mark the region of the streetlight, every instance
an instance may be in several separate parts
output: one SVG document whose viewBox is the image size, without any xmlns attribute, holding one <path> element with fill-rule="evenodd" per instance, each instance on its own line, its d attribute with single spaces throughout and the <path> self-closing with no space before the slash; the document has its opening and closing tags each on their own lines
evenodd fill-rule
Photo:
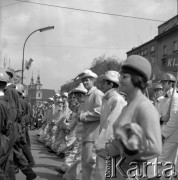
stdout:
<svg viewBox="0 0 178 180">
<path fill-rule="evenodd" d="M 23 53 L 22 66 L 22 73 L 21 82 L 23 85 L 23 80 L 24 66 L 24 56 L 25 46 L 28 39 L 32 34 L 38 31 L 42 32 L 54 29 L 54 26 L 49 26 L 47 27 L 38 29 L 34 31 L 30 34 L 29 35 L 26 39 L 23 46 Z"/>
</svg>

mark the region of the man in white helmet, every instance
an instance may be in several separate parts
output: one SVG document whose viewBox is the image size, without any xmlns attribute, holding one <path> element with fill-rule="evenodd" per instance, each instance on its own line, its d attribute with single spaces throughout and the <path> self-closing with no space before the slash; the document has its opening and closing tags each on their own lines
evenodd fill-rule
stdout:
<svg viewBox="0 0 178 180">
<path fill-rule="evenodd" d="M 113 138 L 112 126 L 116 119 L 118 118 L 123 107 L 127 104 L 122 95 L 119 94 L 119 87 L 120 75 L 118 72 L 114 71 L 109 71 L 99 77 L 102 79 L 103 90 L 105 94 L 104 95 L 101 108 L 100 121 L 100 134 L 94 145 L 95 150 L 97 155 L 96 161 L 96 165 L 94 171 L 93 171 L 91 176 L 91 180 L 96 180 L 94 179 L 101 180 L 105 180 L 106 177 L 105 172 L 106 171 L 105 158 L 107 158 L 106 153 L 105 147 L 105 143 L 111 138 Z"/>
<path fill-rule="evenodd" d="M 177 150 L 178 152 L 178 130 L 177 132 L 178 124 L 178 94 L 175 90 L 174 95 L 172 101 L 172 103 L 171 104 L 171 98 L 173 91 L 174 84 L 176 80 L 176 78 L 170 73 L 165 73 L 162 78 L 161 82 L 163 87 L 163 90 L 165 93 L 166 94 L 164 99 L 162 101 L 161 99 L 160 108 L 160 112 L 159 112 L 161 117 L 160 120 L 163 125 L 162 126 L 163 147 L 162 153 L 160 157 L 158 158 L 159 162 L 165 163 L 166 162 L 171 162 L 173 165 L 175 162 L 175 173 L 178 173 Z M 162 176 L 161 179 L 165 179 L 166 178 Z M 175 177 L 173 177 L 173 179 L 178 179 Z"/>
<path fill-rule="evenodd" d="M 94 84 L 98 75 L 93 72 L 90 70 L 82 76 L 81 79 L 85 88 L 86 88 L 88 92 L 86 93 L 85 97 L 84 106 L 83 104 L 84 109 L 82 113 L 81 111 L 80 117 L 80 121 L 83 122 L 82 146 L 82 154 L 81 158 L 82 162 L 82 179 L 89 180 L 92 172 L 95 165 L 95 153 L 93 153 L 93 146 L 95 141 L 98 137 L 99 133 L 100 115 L 100 112 L 102 103 L 103 93 L 99 90 L 97 88 Z"/>
</svg>

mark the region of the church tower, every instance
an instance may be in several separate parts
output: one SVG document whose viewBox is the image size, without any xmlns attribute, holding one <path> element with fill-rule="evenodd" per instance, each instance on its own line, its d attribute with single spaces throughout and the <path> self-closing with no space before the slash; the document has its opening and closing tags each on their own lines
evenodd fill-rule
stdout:
<svg viewBox="0 0 178 180">
<path fill-rule="evenodd" d="M 36 84 L 36 101 L 39 102 L 42 100 L 42 84 L 41 84 L 39 72 L 38 73 Z"/>
<path fill-rule="evenodd" d="M 34 85 L 34 81 L 33 74 L 32 75 L 30 85 Z"/>
</svg>

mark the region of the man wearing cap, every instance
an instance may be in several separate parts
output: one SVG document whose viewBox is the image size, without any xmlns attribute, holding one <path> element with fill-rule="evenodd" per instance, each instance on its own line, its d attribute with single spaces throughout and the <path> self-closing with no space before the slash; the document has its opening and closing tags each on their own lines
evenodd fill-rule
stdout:
<svg viewBox="0 0 178 180">
<path fill-rule="evenodd" d="M 177 132 L 178 124 L 178 94 L 175 90 L 173 97 L 172 98 L 172 104 L 171 102 L 171 98 L 173 91 L 174 84 L 176 80 L 176 78 L 170 73 L 165 73 L 162 78 L 161 83 L 162 81 L 163 90 L 165 93 L 166 94 L 164 99 L 161 101 L 160 106 L 160 114 L 161 118 L 160 119 L 163 124 L 162 127 L 162 135 L 164 143 L 163 144 L 163 150 L 161 156 L 158 158 L 160 162 L 169 162 L 176 163 L 175 166 L 175 172 L 178 173 L 177 150 L 178 152 L 178 130 Z M 161 177 L 161 179 L 164 179 L 164 177 Z M 175 178 L 176 179 L 174 176 L 173 179 Z"/>
<path fill-rule="evenodd" d="M 93 146 L 95 141 L 98 137 L 99 133 L 100 115 L 100 113 L 102 102 L 103 93 L 94 86 L 94 83 L 97 77 L 99 76 L 90 70 L 88 72 L 84 74 L 81 78 L 82 81 L 84 86 L 87 90 L 88 91 L 85 97 L 84 106 L 83 104 L 84 109 L 82 113 L 81 111 L 80 117 L 80 121 L 83 122 L 82 146 L 82 154 L 81 158 L 82 162 L 82 179 L 89 180 L 93 169 L 95 165 L 95 155 L 93 152 Z"/>
<path fill-rule="evenodd" d="M 155 100 L 154 104 L 158 111 L 159 113 L 160 109 L 160 102 L 163 98 L 164 100 L 163 92 L 163 88 L 161 84 L 156 84 L 154 87 L 154 96 Z"/>
<path fill-rule="evenodd" d="M 42 134 L 40 135 L 39 140 L 40 142 L 45 143 L 45 138 L 47 137 L 47 133 L 50 121 L 50 117 L 52 113 L 52 106 L 54 102 L 54 99 L 51 97 L 47 99 L 48 104 L 47 109 L 46 109 L 44 118 L 45 124 L 44 130 Z"/>
<path fill-rule="evenodd" d="M 80 174 L 81 170 L 81 154 L 82 144 L 81 139 L 82 141 L 82 135 L 83 123 L 79 121 L 79 118 L 80 114 L 83 110 L 83 105 L 85 97 L 85 95 L 87 92 L 86 88 L 84 87 L 82 83 L 80 83 L 79 86 L 73 89 L 70 94 L 71 96 L 71 100 L 74 104 L 75 105 L 75 109 L 76 115 L 72 122 L 70 123 L 68 128 L 71 132 L 71 127 L 73 127 L 74 129 L 76 140 L 74 147 L 70 153 L 69 156 L 68 155 L 65 159 L 66 166 L 65 164 L 64 167 L 67 167 L 67 170 L 63 176 L 63 178 L 67 180 L 72 179 L 79 179 L 76 177 Z M 75 124 L 75 128 L 74 127 Z"/>
<path fill-rule="evenodd" d="M 65 92 L 64 93 L 63 92 L 61 96 L 64 104 L 64 111 L 68 111 L 69 108 L 68 105 L 69 107 L 68 102 L 68 94 L 69 93 Z"/>
<path fill-rule="evenodd" d="M 131 55 L 124 62 L 121 67 L 121 81 L 120 79 L 121 91 L 127 95 L 127 106 L 124 107 L 120 115 L 113 125 L 113 130 L 114 138 L 112 141 L 116 148 L 115 151 L 112 148 L 113 151 L 106 146 L 109 154 L 116 152 L 127 159 L 123 162 L 128 162 L 128 166 L 124 166 L 123 170 L 127 176 L 127 171 L 130 167 L 129 162 L 133 161 L 139 163 L 150 161 L 160 155 L 162 148 L 161 133 L 159 121 L 159 115 L 155 107 L 151 102 L 143 93 L 146 87 L 147 83 L 151 76 L 151 65 L 147 59 L 141 56 L 137 55 Z M 148 167 L 149 177 L 154 177 L 154 169 Z M 135 178 L 136 179 L 141 179 L 137 175 L 136 171 L 134 171 Z M 126 180 L 129 177 L 125 177 Z"/>
<path fill-rule="evenodd" d="M 53 128 L 56 128 L 54 127 L 55 123 L 55 118 L 57 117 L 59 108 L 57 98 L 58 100 L 58 95 L 55 95 L 54 98 L 54 104 L 52 106 L 52 113 L 50 119 L 48 130 L 47 135 L 45 146 L 49 148 L 51 148 L 51 140 L 53 133 Z"/>
<path fill-rule="evenodd" d="M 21 116 L 20 111 L 19 99 L 18 94 L 15 88 L 16 87 L 13 83 L 12 78 L 13 80 L 13 72 L 9 69 L 5 69 L 5 70 L 8 75 L 9 79 L 6 86 L 4 90 L 4 94 L 7 99 L 8 99 L 9 109 L 9 120 L 12 124 L 12 131 L 14 139 L 11 143 L 15 144 L 16 139 L 18 135 L 17 124 L 17 118 L 19 118 Z M 14 168 L 14 165 L 13 158 L 10 163 L 10 170 Z"/>
<path fill-rule="evenodd" d="M 96 161 L 96 165 L 94 171 L 93 171 L 91 176 L 91 180 L 96 180 L 94 179 L 101 180 L 105 180 L 106 176 L 105 175 L 106 168 L 105 161 L 106 155 L 105 144 L 108 139 L 113 138 L 112 126 L 115 121 L 119 116 L 121 112 L 123 107 L 127 104 L 122 95 L 119 94 L 119 87 L 120 75 L 118 72 L 114 71 L 109 71 L 99 77 L 103 80 L 103 90 L 105 94 L 104 95 L 102 103 L 100 118 L 100 124 L 99 137 L 95 142 L 94 146 L 97 156 Z"/>
<path fill-rule="evenodd" d="M 13 122 L 11 121 L 9 121 L 9 111 L 8 100 L 6 96 L 5 98 L 4 91 L 4 90 L 9 80 L 9 78 L 5 70 L 6 69 L 0 68 L 0 173 L 0 179 L 3 180 L 9 179 L 10 180 L 15 180 L 15 173 L 13 163 L 13 147 L 14 143 L 15 143 L 14 138 L 13 125 L 12 127 Z"/>
</svg>

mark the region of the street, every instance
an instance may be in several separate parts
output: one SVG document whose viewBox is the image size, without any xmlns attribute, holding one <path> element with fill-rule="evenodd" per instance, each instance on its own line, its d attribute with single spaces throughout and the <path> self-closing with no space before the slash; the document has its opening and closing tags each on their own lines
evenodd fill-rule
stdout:
<svg viewBox="0 0 178 180">
<path fill-rule="evenodd" d="M 29 131 L 30 136 L 31 140 L 31 148 L 34 159 L 36 163 L 35 167 L 33 168 L 37 175 L 37 176 L 36 180 L 63 180 L 62 176 L 57 173 L 54 168 L 57 166 L 59 166 L 63 161 L 63 159 L 58 158 L 55 154 L 49 153 L 47 148 L 46 148 L 41 144 L 37 141 L 38 137 L 37 135 L 36 137 L 37 131 Z M 21 171 L 17 174 L 16 175 L 16 180 L 25 180 L 25 176 L 23 175 Z"/>
</svg>

